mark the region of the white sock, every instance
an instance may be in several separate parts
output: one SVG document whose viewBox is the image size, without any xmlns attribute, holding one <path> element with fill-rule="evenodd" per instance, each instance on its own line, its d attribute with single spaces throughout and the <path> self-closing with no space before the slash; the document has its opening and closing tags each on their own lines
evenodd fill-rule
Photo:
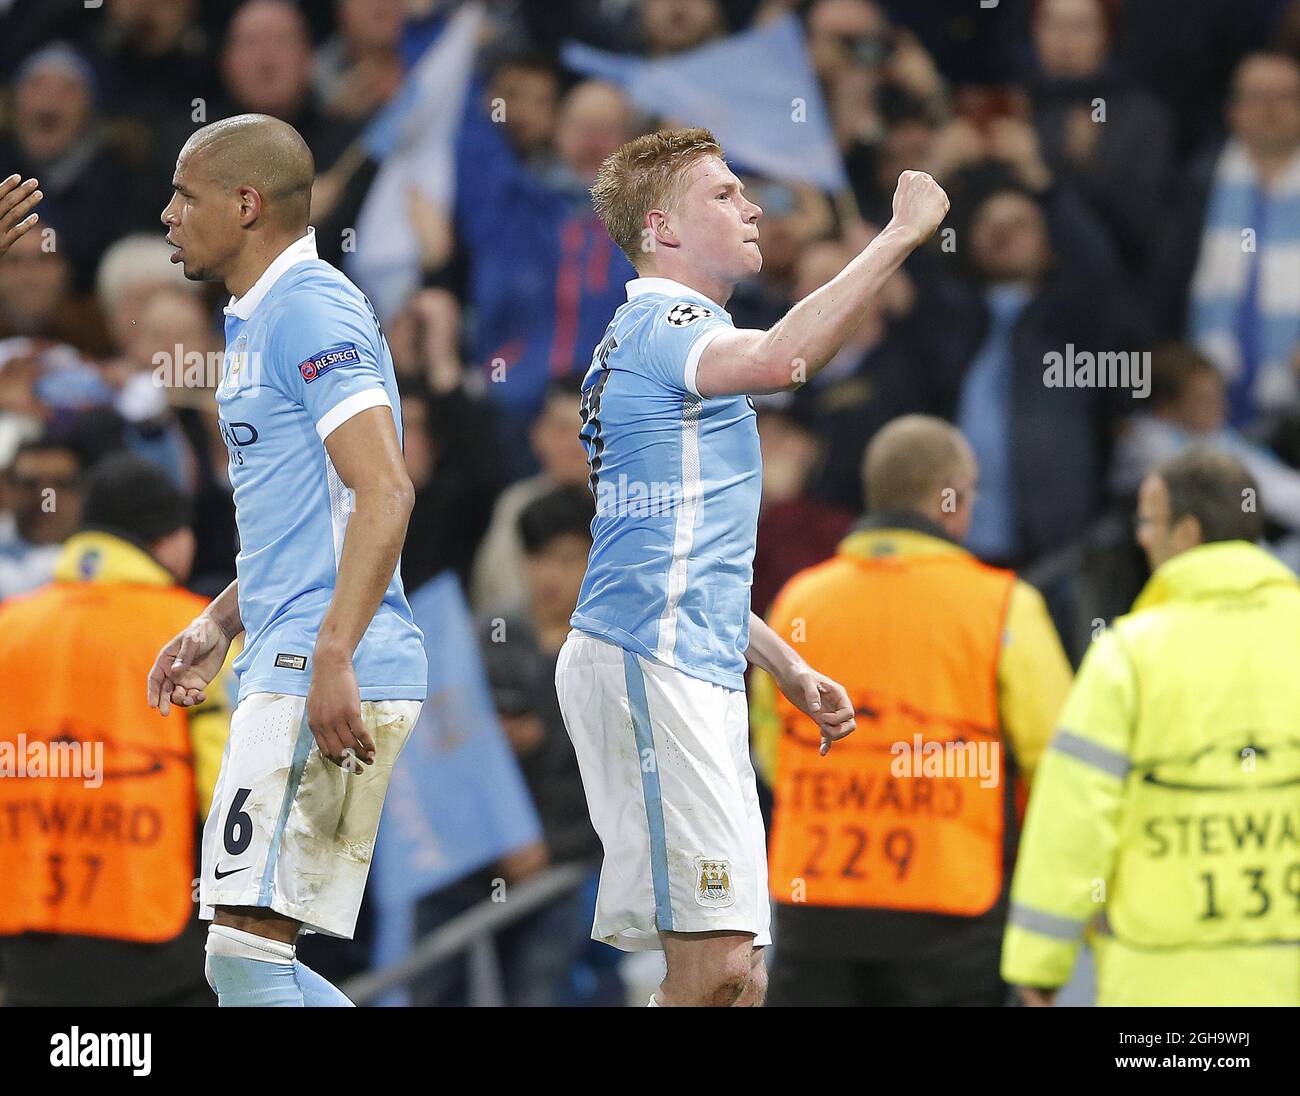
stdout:
<svg viewBox="0 0 1300 1096">
<path fill-rule="evenodd" d="M 294 944 L 284 943 L 225 925 L 211 924 L 209 928 L 205 950 L 208 955 L 247 959 L 292 965 L 296 950 Z"/>
</svg>

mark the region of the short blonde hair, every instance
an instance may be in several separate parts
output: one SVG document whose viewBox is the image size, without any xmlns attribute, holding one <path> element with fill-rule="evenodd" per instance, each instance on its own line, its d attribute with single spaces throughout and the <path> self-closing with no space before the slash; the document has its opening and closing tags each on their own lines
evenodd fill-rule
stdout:
<svg viewBox="0 0 1300 1096">
<path fill-rule="evenodd" d="M 705 128 L 683 128 L 646 134 L 626 143 L 602 163 L 591 191 L 594 209 L 613 240 L 634 265 L 644 253 L 642 242 L 646 216 L 651 209 L 665 209 L 680 198 L 685 185 L 685 169 L 707 154 L 723 157 L 722 148 L 712 133 Z"/>
</svg>

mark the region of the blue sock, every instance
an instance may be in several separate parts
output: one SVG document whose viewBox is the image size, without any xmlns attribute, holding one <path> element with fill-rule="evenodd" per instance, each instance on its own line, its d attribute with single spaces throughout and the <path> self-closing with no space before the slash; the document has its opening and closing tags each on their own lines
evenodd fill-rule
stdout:
<svg viewBox="0 0 1300 1096">
<path fill-rule="evenodd" d="M 305 1007 L 355 1007 L 352 1001 L 335 986 L 303 963 L 295 959 L 292 968 L 296 976 L 297 982 Z"/>
<path fill-rule="evenodd" d="M 297 983 L 292 964 L 221 955 L 208 955 L 206 967 L 208 981 L 217 994 L 219 1007 L 304 1007 L 304 996 Z"/>
</svg>

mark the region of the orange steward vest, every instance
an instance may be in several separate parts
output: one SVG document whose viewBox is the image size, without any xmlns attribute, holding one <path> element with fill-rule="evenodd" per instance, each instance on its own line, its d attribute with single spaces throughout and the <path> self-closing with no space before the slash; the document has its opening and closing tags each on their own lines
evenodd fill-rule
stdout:
<svg viewBox="0 0 1300 1096">
<path fill-rule="evenodd" d="M 187 714 L 175 707 L 167 719 L 146 704 L 146 679 L 159 649 L 202 610 L 207 601 L 169 583 L 162 568 L 133 546 L 102 533 L 84 533 L 69 541 L 60 563 L 82 568 L 77 581 L 57 581 L 35 592 L 0 604 L 0 934 L 31 932 L 86 935 L 141 942 L 164 942 L 177 936 L 192 914 L 197 805 Z M 109 581 L 100 572 L 106 560 L 121 559 L 138 582 Z"/>
<path fill-rule="evenodd" d="M 1005 619 L 1016 576 L 961 554 L 862 556 L 842 553 L 792 580 L 773 608 L 773 625 L 813 667 L 844 685 L 856 707 L 857 729 L 820 757 L 818 727 L 783 696 L 776 697 L 781 729 L 776 758 L 770 889 L 777 902 L 978 916 L 992 908 L 1003 888 L 1005 835 L 1010 797 L 998 709 L 997 670 Z"/>
</svg>

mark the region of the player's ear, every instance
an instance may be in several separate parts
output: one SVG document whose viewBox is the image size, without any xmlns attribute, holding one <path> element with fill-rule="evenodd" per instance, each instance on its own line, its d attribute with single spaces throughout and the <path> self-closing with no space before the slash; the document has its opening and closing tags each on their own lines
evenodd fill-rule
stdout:
<svg viewBox="0 0 1300 1096">
<path fill-rule="evenodd" d="M 679 241 L 674 230 L 670 225 L 668 213 L 662 210 L 651 210 L 647 215 L 647 226 L 656 245 L 675 247 L 679 245 Z"/>
<path fill-rule="evenodd" d="M 260 219 L 264 211 L 264 204 L 260 193 L 254 188 L 250 186 L 242 186 L 237 189 L 239 218 L 241 225 L 250 225 Z"/>
</svg>

